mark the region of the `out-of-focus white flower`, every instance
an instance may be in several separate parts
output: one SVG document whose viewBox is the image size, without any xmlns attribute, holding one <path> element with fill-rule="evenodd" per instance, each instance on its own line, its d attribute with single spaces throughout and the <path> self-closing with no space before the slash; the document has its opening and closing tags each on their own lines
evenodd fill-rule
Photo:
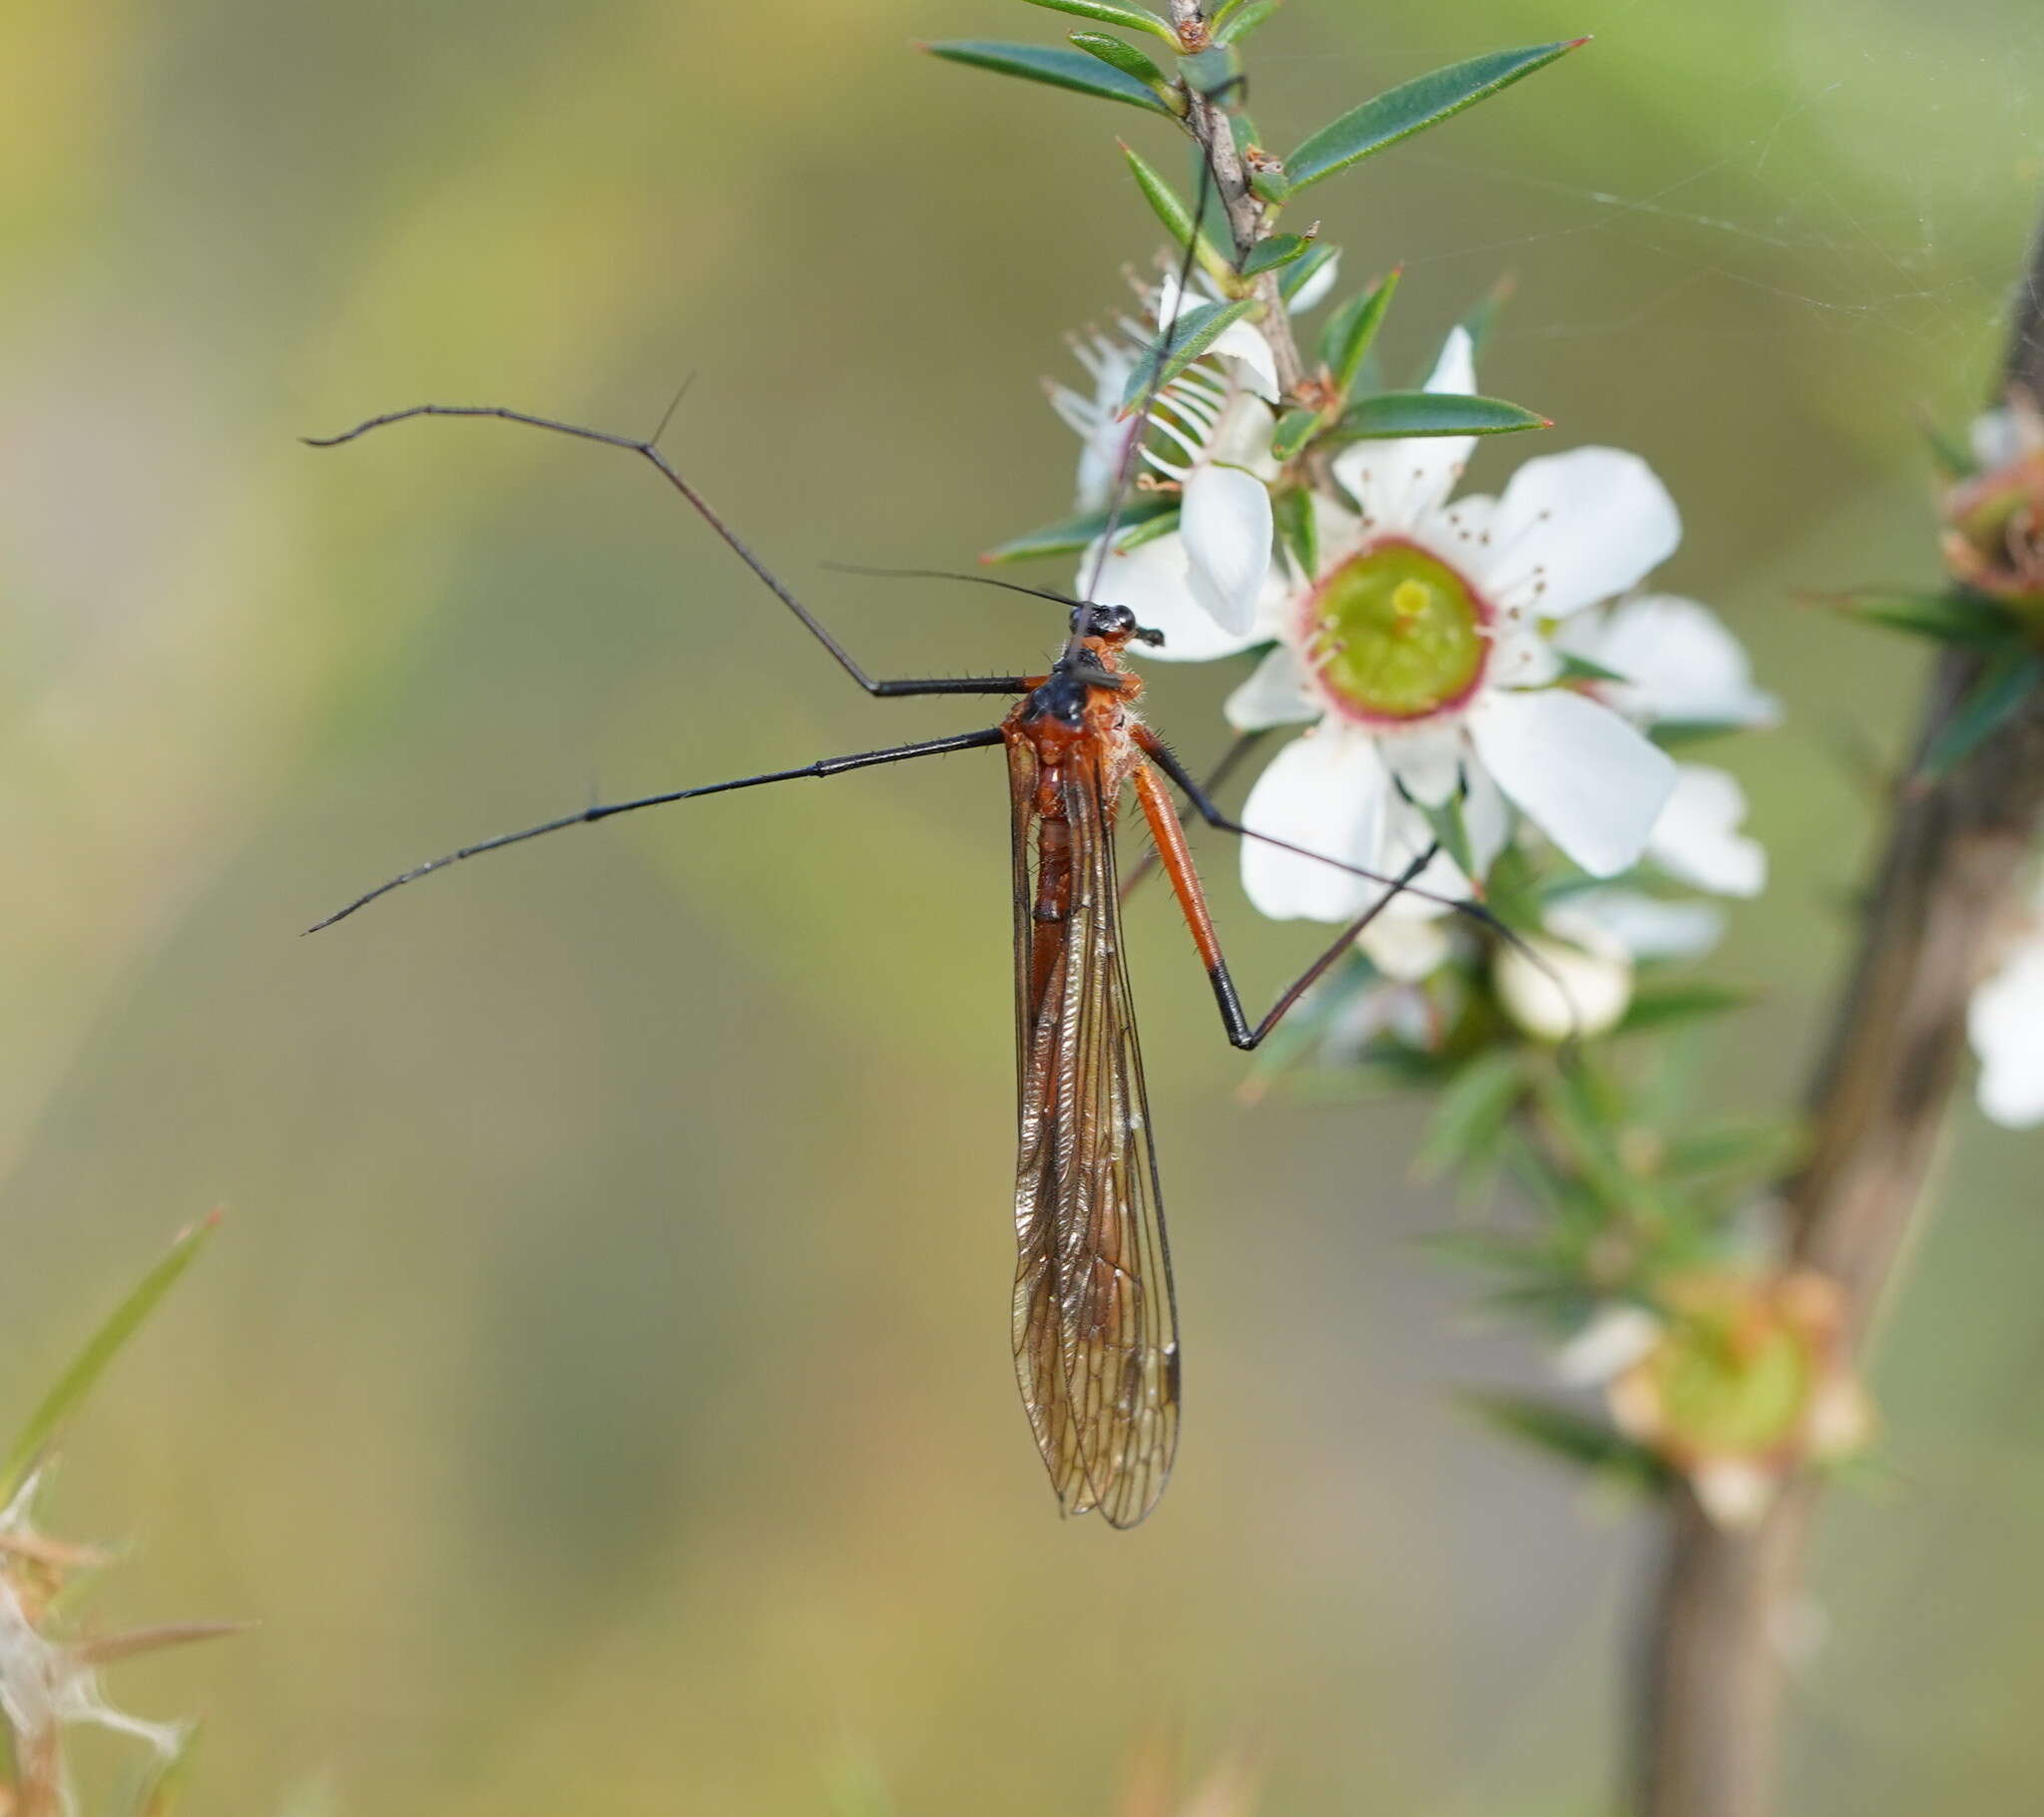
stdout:
<svg viewBox="0 0 2044 1817">
<path fill-rule="evenodd" d="M 1592 875 L 1611 875 L 1635 863 L 1676 781 L 1675 765 L 1618 710 L 1554 681 L 1561 668 L 1549 634 L 1552 624 L 1628 590 L 1676 549 L 1681 521 L 1665 489 L 1638 457 L 1598 447 L 1528 461 L 1498 499 L 1449 500 L 1474 438 L 1358 442 L 1334 458 L 1332 475 L 1353 505 L 1315 498 L 1318 573 L 1305 578 L 1274 573 L 1247 622 L 1223 622 L 1144 548 L 1109 558 L 1097 592 L 1166 632 L 1165 657 L 1213 658 L 1275 640 L 1277 647 L 1229 702 L 1229 718 L 1241 729 L 1310 722 L 1312 730 L 1280 752 L 1253 789 L 1243 818 L 1261 832 L 1379 873 L 1397 868 L 1396 851 L 1425 849 L 1426 821 L 1408 802 L 1436 808 L 1461 788 L 1480 866 L 1503 842 L 1507 799 Z M 1347 919 L 1381 895 L 1381 887 L 1258 840 L 1244 849 L 1245 886 L 1262 911 L 1277 917 Z M 1475 387 L 1470 337 L 1459 328 L 1449 338 L 1427 388 L 1465 394 Z M 1420 884 L 1450 892 L 1462 881 L 1444 853 Z"/>
<path fill-rule="evenodd" d="M 2044 886 L 2039 887 L 2028 917 L 1990 976 L 1974 990 L 1968 1009 L 1968 1035 L 1979 1064 L 1977 1098 L 1983 1113 L 1995 1123 L 2012 1128 L 2030 1128 L 2044 1122 Z"/>
<path fill-rule="evenodd" d="M 1719 1268 L 1663 1280 L 1656 1293 L 1663 1315 L 1661 1332 L 1642 1354 L 1608 1383 L 1608 1399 L 1617 1426 L 1686 1477 L 1706 1514 L 1726 1529 L 1748 1530 L 1766 1515 L 1788 1475 L 1801 1463 L 1847 1457 L 1869 1443 L 1875 1424 L 1873 1407 L 1851 1363 L 1843 1322 L 1841 1296 L 1835 1282 L 1806 1268 L 1761 1273 Z"/>
<path fill-rule="evenodd" d="M 1636 962 L 1674 961 L 1699 957 L 1713 950 L 1724 933 L 1724 913 L 1709 903 L 1667 900 L 1617 886 L 1582 891 L 1566 898 L 1570 913 L 1594 923 L 1624 947 Z"/>
<path fill-rule="evenodd" d="M 1633 958 L 1624 945 L 1595 920 L 1562 907 L 1547 915 L 1547 932 L 1527 938 L 1522 946 L 1500 947 L 1492 963 L 1492 980 L 1500 1004 L 1523 1031 L 1545 1042 L 1593 1037 L 1616 1026 L 1631 1004 L 1634 973 Z"/>
<path fill-rule="evenodd" d="M 184 1724 L 153 1722 L 127 1714 L 105 1701 L 94 1667 L 99 1660 L 141 1651 L 186 1636 L 186 1630 L 103 1638 L 85 1644 L 53 1640 L 43 1632 L 46 1592 L 76 1565 L 105 1562 L 85 1549 L 55 1542 L 34 1531 L 29 1515 L 39 1483 L 33 1478 L 0 1514 L 0 1709 L 17 1741 L 18 1757 L 58 1758 L 45 1744 L 63 1726 L 85 1723 L 133 1736 L 167 1759 L 176 1753 L 188 1732 Z M 61 1783 L 48 1788 L 70 1809 L 69 1793 Z M 28 1579 L 37 1573 L 42 1581 L 32 1589 Z"/>
</svg>

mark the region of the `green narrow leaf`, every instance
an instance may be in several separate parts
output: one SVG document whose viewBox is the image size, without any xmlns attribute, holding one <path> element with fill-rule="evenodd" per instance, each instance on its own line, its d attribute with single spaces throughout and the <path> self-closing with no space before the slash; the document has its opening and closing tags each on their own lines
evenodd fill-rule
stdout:
<svg viewBox="0 0 2044 1817">
<path fill-rule="evenodd" d="M 1642 983 L 1636 988 L 1631 1004 L 1615 1032 L 1630 1034 L 1724 1013 L 1747 1006 L 1752 994 L 1739 988 L 1705 982 L 1687 981 L 1678 983 Z"/>
<path fill-rule="evenodd" d="M 2014 624 L 1999 606 L 1982 599 L 1956 594 L 1910 595 L 1875 592 L 1857 592 L 1821 598 L 1820 602 L 1861 623 L 1935 641 L 1981 648 L 1998 648 L 2008 642 Z"/>
<path fill-rule="evenodd" d="M 1505 1394 L 1473 1394 L 1462 1397 L 1464 1405 L 1495 1430 L 1527 1442 L 1575 1465 L 1636 1476 L 1646 1483 L 1660 1483 L 1666 1472 L 1659 1459 L 1602 1421 L 1537 1398 Z"/>
<path fill-rule="evenodd" d="M 1655 721 L 1647 730 L 1651 740 L 1666 749 L 1674 749 L 1739 731 L 1754 729 L 1750 722 L 1742 720 L 1689 720 L 1667 719 Z"/>
<path fill-rule="evenodd" d="M 1312 236 L 1289 233 L 1278 233 L 1260 240 L 1242 261 L 1240 272 L 1245 277 L 1255 277 L 1269 271 L 1279 269 L 1303 256 L 1315 241 Z"/>
<path fill-rule="evenodd" d="M 1743 1179 L 1778 1175 L 1793 1162 L 1806 1141 L 1800 1123 L 1788 1120 L 1721 1125 L 1668 1140 L 1660 1169 L 1674 1180 L 1730 1172 Z"/>
<path fill-rule="evenodd" d="M 1935 422 L 1926 418 L 1918 425 L 1934 463 L 1947 480 L 1963 480 L 1973 477 L 1979 469 L 1970 449 L 1947 435 Z"/>
<path fill-rule="evenodd" d="M 1272 455 L 1281 464 L 1293 458 L 1313 436 L 1321 422 L 1320 413 L 1311 409 L 1295 408 L 1286 411 L 1279 419 L 1273 433 Z"/>
<path fill-rule="evenodd" d="M 180 1233 L 166 1253 L 91 1336 L 18 1435 L 0 1472 L 0 1506 L 11 1501 L 56 1441 L 111 1362 L 197 1256 L 218 1222 L 218 1213 Z"/>
<path fill-rule="evenodd" d="M 1915 775 L 1925 785 L 1942 779 L 1972 754 L 2023 707 L 2044 680 L 2044 656 L 2020 645 L 2011 645 L 1987 661 L 1977 681 L 1929 746 Z"/>
<path fill-rule="evenodd" d="M 1001 543 L 978 557 L 983 564 L 996 565 L 1038 558 L 1082 553 L 1106 530 L 1109 515 L 1103 509 L 1064 518 Z M 1178 507 L 1175 500 L 1137 493 L 1126 502 L 1119 518 L 1127 531 L 1134 531 L 1157 519 L 1176 518 Z M 1116 540 L 1121 547 L 1128 547 L 1125 533 Z"/>
<path fill-rule="evenodd" d="M 1069 43 L 1102 63 L 1143 83 L 1175 114 L 1186 104 L 1156 64 L 1140 50 L 1109 34 L 1086 32 L 1069 33 Z"/>
<path fill-rule="evenodd" d="M 1319 344 L 1320 357 L 1345 398 L 1361 371 L 1397 289 L 1403 268 L 1395 267 L 1371 287 L 1341 306 L 1324 327 Z"/>
<path fill-rule="evenodd" d="M 1415 799 L 1411 802 L 1427 822 L 1435 840 L 1466 877 L 1476 879 L 1478 871 L 1465 821 L 1461 791 L 1455 790 L 1442 803 L 1430 805 Z"/>
<path fill-rule="evenodd" d="M 1469 335 L 1474 355 L 1481 356 L 1493 333 L 1503 305 L 1509 298 L 1516 286 L 1516 278 L 1507 273 L 1496 281 L 1462 319 L 1460 324 Z"/>
<path fill-rule="evenodd" d="M 1463 1066 L 1442 1092 L 1437 1109 L 1414 1163 L 1415 1171 L 1425 1178 L 1438 1178 L 1457 1165 L 1486 1154 L 1503 1135 L 1526 1088 L 1519 1054 L 1510 1050 L 1492 1050 Z"/>
<path fill-rule="evenodd" d="M 927 42 L 918 47 L 944 60 L 1123 103 L 1171 117 L 1173 111 L 1143 83 L 1080 51 L 982 40 Z"/>
<path fill-rule="evenodd" d="M 1344 411 L 1329 434 L 1343 440 L 1497 434 L 1552 427 L 1551 421 L 1517 405 L 1484 396 L 1416 391 L 1381 393 L 1357 400 Z"/>
<path fill-rule="evenodd" d="M 1428 1253 L 1454 1265 L 1515 1275 L 1533 1275 L 1559 1278 L 1557 1260 L 1546 1247 L 1524 1236 L 1480 1228 L 1464 1228 L 1424 1233 L 1416 1240 Z"/>
<path fill-rule="evenodd" d="M 1266 22 L 1277 10 L 1281 0 L 1238 0 L 1238 4 L 1225 9 L 1215 17 L 1214 42 L 1227 45 L 1238 44 Z"/>
<path fill-rule="evenodd" d="M 1219 96 L 1219 105 L 1225 107 L 1241 97 L 1241 61 L 1233 51 L 1217 43 L 1214 47 L 1180 59 L 1178 67 L 1182 80 L 1204 98 L 1213 101 Z"/>
<path fill-rule="evenodd" d="M 1273 506 L 1275 523 L 1278 534 L 1304 577 L 1316 576 L 1319 567 L 1316 522 L 1309 492 L 1304 487 L 1290 487 L 1275 496 Z"/>
<path fill-rule="evenodd" d="M 1571 653 L 1561 653 L 1560 667 L 1551 685 L 1567 685 L 1580 681 L 1628 683 L 1630 679 L 1587 658 Z"/>
<path fill-rule="evenodd" d="M 1178 505 L 1174 502 L 1157 515 L 1139 520 L 1127 529 L 1118 530 L 1115 539 L 1115 551 L 1125 554 L 1176 531 L 1181 523 Z M 1123 515 L 1125 522 L 1130 515 L 1125 509 Z"/>
<path fill-rule="evenodd" d="M 1122 399 L 1122 412 L 1125 416 L 1138 408 L 1154 391 L 1161 391 L 1191 364 L 1205 354 L 1228 328 L 1263 307 L 1257 299 L 1245 298 L 1232 301 L 1208 303 L 1180 314 L 1169 328 L 1163 330 L 1131 371 Z"/>
<path fill-rule="evenodd" d="M 1232 278 L 1235 274 L 1233 264 L 1215 248 L 1204 232 L 1196 230 L 1191 210 L 1158 171 L 1124 142 L 1121 147 L 1136 183 L 1158 220 L 1181 247 L 1193 246 L 1203 266 L 1216 276 Z"/>
<path fill-rule="evenodd" d="M 1366 102 L 1312 136 L 1284 164 L 1285 193 L 1294 193 L 1468 108 L 1542 68 L 1590 40 L 1583 38 L 1488 54 L 1423 75 Z"/>
<path fill-rule="evenodd" d="M 1177 48 L 1177 35 L 1167 21 L 1145 8 L 1115 0 L 1027 0 L 1030 4 L 1154 34 Z"/>
<path fill-rule="evenodd" d="M 1339 248 L 1325 239 L 1316 239 L 1309 250 L 1298 259 L 1284 268 L 1279 278 L 1280 293 L 1288 303 L 1328 264 L 1339 257 Z"/>
</svg>

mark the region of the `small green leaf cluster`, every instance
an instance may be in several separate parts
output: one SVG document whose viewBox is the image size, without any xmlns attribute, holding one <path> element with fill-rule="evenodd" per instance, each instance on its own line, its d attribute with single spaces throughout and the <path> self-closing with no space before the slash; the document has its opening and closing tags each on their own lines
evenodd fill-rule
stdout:
<svg viewBox="0 0 2044 1817">
<path fill-rule="evenodd" d="M 2035 702 L 2044 683 L 2044 429 L 2024 407 L 2014 404 L 1983 419 L 1981 440 L 2004 443 L 1992 463 L 1940 436 L 1931 436 L 1931 453 L 1946 482 L 1942 547 L 1950 580 L 1943 589 L 1921 593 L 1873 588 L 1829 596 L 1820 602 L 1857 623 L 1968 653 L 1975 659 L 1975 673 L 1964 693 L 1919 757 L 1913 781 L 1923 787 L 1943 780 Z"/>
</svg>

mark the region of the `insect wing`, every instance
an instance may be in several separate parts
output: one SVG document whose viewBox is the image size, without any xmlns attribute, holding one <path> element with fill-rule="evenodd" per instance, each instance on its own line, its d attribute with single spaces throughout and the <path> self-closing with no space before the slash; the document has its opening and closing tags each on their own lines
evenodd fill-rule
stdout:
<svg viewBox="0 0 2044 1817">
<path fill-rule="evenodd" d="M 1016 917 L 1019 1133 L 1014 1347 L 1022 1398 L 1056 1492 L 1067 1514 L 1098 1510 L 1115 1527 L 1135 1526 L 1156 1504 L 1171 1470 L 1179 1424 L 1179 1362 L 1175 1305 L 1146 1092 L 1120 930 L 1112 816 L 1099 767 L 1082 748 L 1065 767 L 1059 791 L 1065 818 L 1046 822 L 1037 813 L 1037 758 L 1024 740 L 1010 742 Z"/>
</svg>

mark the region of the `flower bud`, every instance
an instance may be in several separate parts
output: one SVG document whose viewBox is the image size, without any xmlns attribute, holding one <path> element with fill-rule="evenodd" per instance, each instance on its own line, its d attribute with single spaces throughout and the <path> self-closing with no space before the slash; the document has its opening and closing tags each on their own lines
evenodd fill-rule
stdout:
<svg viewBox="0 0 2044 1817">
<path fill-rule="evenodd" d="M 1522 1030 L 1536 1039 L 1556 1043 L 1599 1035 L 1615 1027 L 1631 1005 L 1633 963 L 1623 944 L 1596 923 L 1563 910 L 1549 917 L 1547 932 L 1501 950 L 1493 963 L 1492 978 L 1499 1004 Z"/>
</svg>

